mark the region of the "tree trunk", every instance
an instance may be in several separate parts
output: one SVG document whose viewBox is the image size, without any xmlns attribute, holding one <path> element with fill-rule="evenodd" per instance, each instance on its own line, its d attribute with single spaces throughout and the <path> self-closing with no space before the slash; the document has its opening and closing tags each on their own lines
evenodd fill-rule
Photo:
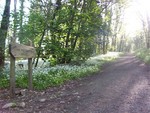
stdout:
<svg viewBox="0 0 150 113">
<path fill-rule="evenodd" d="M 71 18 L 69 27 L 66 38 L 66 46 L 64 47 L 68 48 L 69 39 L 71 32 L 71 31 L 73 27 L 73 23 L 75 15 L 75 11 L 73 11 L 71 15 Z M 76 10 L 77 6 L 76 7 L 77 3 L 76 0 L 74 2 L 74 10 Z"/>
<path fill-rule="evenodd" d="M 75 15 L 75 11 L 72 11 L 71 14 L 71 18 L 69 28 L 67 34 L 65 44 L 66 42 L 65 47 L 66 48 L 68 49 L 69 47 L 69 41 L 72 29 L 73 29 L 73 23 Z M 63 59 L 64 59 L 63 63 L 68 63 L 72 60 L 71 59 L 67 57 L 68 53 L 66 51 L 63 56 L 64 56 Z M 77 6 L 77 1 L 75 0 L 74 3 L 74 9 L 72 10 L 76 10 Z"/>
<path fill-rule="evenodd" d="M 45 35 L 46 29 L 44 29 L 42 34 L 41 39 L 39 42 L 39 45 L 37 55 L 37 59 L 35 65 L 36 68 L 38 64 L 38 63 L 41 53 L 41 48 L 43 40 Z"/>
<path fill-rule="evenodd" d="M 10 10 L 10 4 L 11 0 L 6 0 L 6 3 L 2 18 L 0 30 L 0 70 L 4 67 L 5 53 L 5 42 L 7 35 L 7 33 L 9 25 Z"/>
<path fill-rule="evenodd" d="M 19 22 L 20 26 L 19 37 L 20 39 L 23 35 L 23 24 L 24 10 L 24 0 L 20 0 L 20 5 L 21 3 L 20 10 L 20 24 Z"/>
<path fill-rule="evenodd" d="M 13 38 L 15 42 L 16 40 L 17 28 L 17 9 L 16 8 L 17 4 L 17 0 L 14 0 L 14 18 L 13 23 L 14 21 L 13 32 Z"/>
<path fill-rule="evenodd" d="M 103 54 L 107 53 L 106 52 L 106 39 L 105 38 L 107 37 L 103 36 L 103 45 L 102 43 L 103 47 L 102 45 L 103 49 Z"/>
</svg>

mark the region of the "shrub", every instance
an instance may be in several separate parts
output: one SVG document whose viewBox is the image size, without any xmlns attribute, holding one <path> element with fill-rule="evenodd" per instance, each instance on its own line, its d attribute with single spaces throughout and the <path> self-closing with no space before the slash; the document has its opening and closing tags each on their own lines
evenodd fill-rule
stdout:
<svg viewBox="0 0 150 113">
<path fill-rule="evenodd" d="M 135 53 L 135 55 L 144 61 L 145 63 L 150 64 L 150 50 L 148 49 L 139 49 L 141 50 L 137 50 Z"/>
</svg>

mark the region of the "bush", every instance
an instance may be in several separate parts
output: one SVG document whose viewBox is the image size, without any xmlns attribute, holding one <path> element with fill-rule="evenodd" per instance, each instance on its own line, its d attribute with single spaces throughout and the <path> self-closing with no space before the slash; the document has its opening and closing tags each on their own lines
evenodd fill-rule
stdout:
<svg viewBox="0 0 150 113">
<path fill-rule="evenodd" d="M 150 64 L 150 50 L 148 49 L 139 49 L 141 50 L 137 50 L 135 53 L 135 55 L 144 61 L 145 63 Z"/>
</svg>

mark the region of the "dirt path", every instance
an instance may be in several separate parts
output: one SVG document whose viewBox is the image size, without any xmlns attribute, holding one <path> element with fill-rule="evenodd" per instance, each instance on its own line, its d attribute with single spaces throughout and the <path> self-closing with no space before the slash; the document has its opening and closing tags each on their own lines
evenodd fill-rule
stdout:
<svg viewBox="0 0 150 113">
<path fill-rule="evenodd" d="M 26 108 L 20 108 L 0 109 L 0 113 L 34 113 L 32 112 L 39 113 L 150 113 L 150 73 L 147 66 L 136 58 L 135 56 L 129 54 L 120 58 L 115 62 L 104 65 L 103 72 L 98 73 L 93 76 L 88 77 L 81 80 L 77 81 L 67 84 L 62 87 L 58 88 L 50 89 L 45 92 L 41 92 L 35 93 L 35 92 L 27 98 L 23 97 L 17 98 L 16 101 L 22 101 L 24 100 L 26 104 Z M 47 99 L 43 102 L 39 102 L 39 99 L 43 99 L 41 98 Z M 2 100 L 1 99 L 0 106 L 2 102 L 7 100 Z M 8 100 L 9 102 L 13 100 Z"/>
</svg>

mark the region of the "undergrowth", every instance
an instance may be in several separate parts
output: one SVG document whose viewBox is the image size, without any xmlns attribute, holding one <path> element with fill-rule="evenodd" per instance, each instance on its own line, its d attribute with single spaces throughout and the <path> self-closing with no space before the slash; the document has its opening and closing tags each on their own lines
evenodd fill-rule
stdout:
<svg viewBox="0 0 150 113">
<path fill-rule="evenodd" d="M 33 70 L 33 83 L 34 89 L 39 90 L 43 90 L 49 87 L 53 86 L 57 86 L 62 84 L 67 81 L 79 78 L 86 76 L 91 75 L 96 72 L 100 71 L 100 68 L 104 63 L 109 62 L 113 60 L 119 56 L 119 53 L 109 53 L 105 55 L 101 55 L 94 57 L 91 58 L 84 63 L 80 65 L 58 65 L 54 67 L 46 68 L 38 68 Z M 27 71 L 21 70 L 17 71 L 16 72 L 16 87 L 23 88 L 27 88 L 28 86 L 28 82 Z M 0 75 L 0 88 L 5 88 L 9 87 L 9 76 L 8 71 Z"/>
<path fill-rule="evenodd" d="M 150 50 L 148 49 L 140 49 L 136 51 L 135 50 L 135 55 L 145 62 L 146 64 L 150 64 Z"/>
</svg>

